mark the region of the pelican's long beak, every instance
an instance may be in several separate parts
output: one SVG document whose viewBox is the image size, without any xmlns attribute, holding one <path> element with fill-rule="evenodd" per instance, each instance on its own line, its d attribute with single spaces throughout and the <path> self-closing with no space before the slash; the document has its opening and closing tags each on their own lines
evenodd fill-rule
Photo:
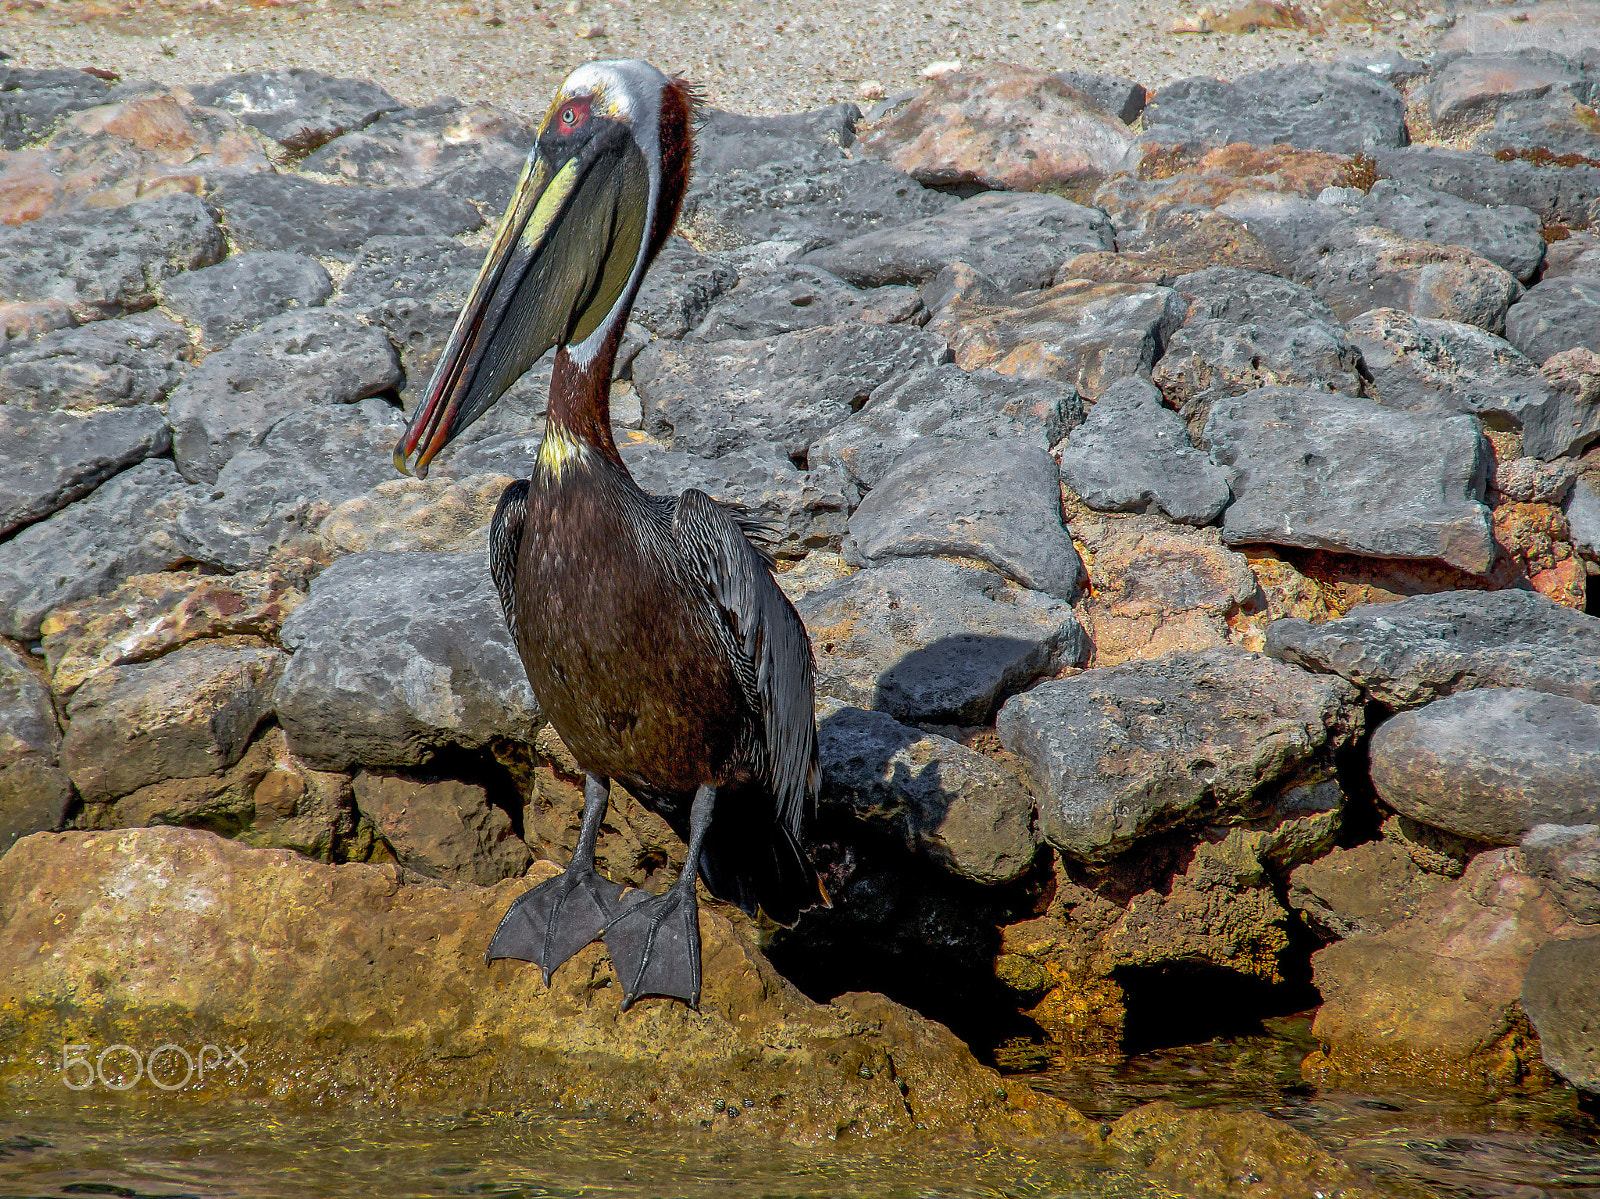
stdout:
<svg viewBox="0 0 1600 1199">
<path fill-rule="evenodd" d="M 396 469 L 409 475 L 407 460 L 416 452 L 415 473 L 424 478 L 435 456 L 484 412 L 550 347 L 581 340 L 596 328 L 616 304 L 634 273 L 650 217 L 650 173 L 639 148 L 623 124 L 597 121 L 603 126 L 561 161 L 552 162 L 542 145 L 534 148 L 469 297 L 440 358 L 425 397 L 395 448 Z"/>
</svg>

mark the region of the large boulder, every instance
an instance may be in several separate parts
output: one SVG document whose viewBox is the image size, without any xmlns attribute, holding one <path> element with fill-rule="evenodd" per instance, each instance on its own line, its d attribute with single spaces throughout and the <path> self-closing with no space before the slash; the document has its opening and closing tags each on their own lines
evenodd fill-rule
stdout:
<svg viewBox="0 0 1600 1199">
<path fill-rule="evenodd" d="M 1521 990 L 1521 1005 L 1538 1033 L 1541 1054 L 1545 1064 L 1576 1087 L 1591 1094 L 1600 1094 L 1600 991 L 1593 983 L 1600 974 L 1600 936 L 1550 942 L 1534 954 Z"/>
<path fill-rule="evenodd" d="M 1506 314 L 1505 336 L 1519 350 L 1535 362 L 1542 363 L 1555 354 L 1577 348 L 1593 348 L 1600 345 L 1600 275 L 1572 274 L 1541 282 L 1530 289 Z"/>
<path fill-rule="evenodd" d="M 51 332 L 5 355 L 0 365 L 0 404 L 20 409 L 88 410 L 104 407 L 127 407 L 161 402 L 184 375 L 192 350 L 185 328 L 156 312 L 124 319 L 101 321 Z"/>
<path fill-rule="evenodd" d="M 1375 224 L 1416 240 L 1464 248 L 1499 266 L 1526 284 L 1534 277 L 1545 257 L 1545 248 L 1538 216 L 1526 207 L 1511 205 L 1488 207 L 1445 193 L 1380 179 L 1361 202 L 1362 213 Z"/>
<path fill-rule="evenodd" d="M 262 174 L 230 178 L 218 189 L 217 202 L 226 214 L 230 234 L 237 249 L 279 251 L 350 261 L 363 244 L 375 236 L 451 236 L 473 230 L 484 224 L 478 208 L 467 198 L 432 190 L 413 188 L 344 187 L 295 176 Z"/>
</svg>

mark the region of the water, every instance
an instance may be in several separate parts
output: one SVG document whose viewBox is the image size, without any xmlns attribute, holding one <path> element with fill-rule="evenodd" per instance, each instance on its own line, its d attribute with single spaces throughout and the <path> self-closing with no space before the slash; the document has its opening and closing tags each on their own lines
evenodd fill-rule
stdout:
<svg viewBox="0 0 1600 1199">
<path fill-rule="evenodd" d="M 719 1134 L 638 1132 L 599 1120 L 544 1114 L 467 1111 L 388 1112 L 348 1110 L 272 1113 L 261 1107 L 179 1108 L 171 1121 L 154 1118 L 148 1108 L 97 1100 L 80 1107 L 0 1115 L 0 1196 L 237 1196 L 530 1197 L 745 1199 L 851 1196 L 863 1199 L 1021 1197 L 1076 1199 L 1170 1199 L 1176 1192 L 1123 1158 L 1086 1152 L 855 1143 L 817 1147 L 740 1143 Z M 1308 1020 L 1269 1021 L 1263 1034 L 1144 1054 L 1113 1065 L 1078 1065 L 1029 1076 L 1030 1081 L 1104 1122 L 1153 1099 L 1268 1113 L 1310 1134 L 1326 1149 L 1370 1173 L 1380 1191 L 1399 1196 L 1435 1195 L 1448 1199 L 1600 1199 L 1600 1123 L 1580 1110 L 1570 1090 L 1490 1102 L 1451 1094 L 1319 1091 L 1300 1080 L 1299 1063 L 1309 1046 Z"/>
</svg>

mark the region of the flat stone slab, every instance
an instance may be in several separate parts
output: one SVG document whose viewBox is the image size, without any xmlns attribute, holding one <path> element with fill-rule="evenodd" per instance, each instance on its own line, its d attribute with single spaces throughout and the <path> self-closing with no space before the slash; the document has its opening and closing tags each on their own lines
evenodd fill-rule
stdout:
<svg viewBox="0 0 1600 1199">
<path fill-rule="evenodd" d="M 1533 210 L 1544 223 L 1583 226 L 1588 205 L 1600 192 L 1600 167 L 1579 163 L 1553 170 L 1526 159 L 1511 157 L 1503 161 L 1483 153 L 1438 146 L 1420 145 L 1376 153 L 1379 176 L 1405 186 L 1424 187 L 1487 206 L 1513 205 Z"/>
<path fill-rule="evenodd" d="M 1440 560 L 1470 573 L 1488 573 L 1496 552 L 1483 497 L 1488 461 L 1487 446 L 1473 418 L 1418 415 L 1387 409 L 1370 401 L 1291 388 L 1265 388 L 1242 396 L 1219 398 L 1212 406 L 1203 437 L 1217 462 L 1235 469 L 1234 500 L 1224 514 L 1224 540 L 1231 544 L 1270 543 L 1390 558 Z"/>
<path fill-rule="evenodd" d="M 1600 704 L 1600 618 L 1585 616 L 1528 590 L 1446 592 L 1356 609 L 1346 616 L 1316 626 L 1295 618 L 1274 621 L 1267 633 L 1266 653 L 1312 670 L 1336 673 L 1361 687 L 1368 697 L 1394 708 L 1412 708 L 1467 689 L 1489 687 L 1524 688 Z"/>
<path fill-rule="evenodd" d="M 1533 362 L 1542 363 L 1555 354 L 1575 348 L 1594 348 L 1600 345 L 1600 275 L 1571 274 L 1546 281 L 1532 287 L 1506 314 L 1506 338 Z"/>
<path fill-rule="evenodd" d="M 1594 818 L 1600 798 L 1600 707 L 1564 696 L 1517 688 L 1488 688 L 1461 692 L 1395 716 L 1375 731 L 1370 746 L 1372 780 L 1380 797 L 1394 809 L 1421 822 L 1476 841 L 1514 846 L 1538 824 L 1578 824 Z"/>
<path fill-rule="evenodd" d="M 1576 1087 L 1591 1094 L 1600 1094 L 1600 1011 L 1600 993 L 1592 983 L 1600 973 L 1600 936 L 1556 940 L 1540 948 L 1534 955 L 1521 989 L 1520 1004 L 1538 1033 L 1541 1056 L 1548 1067 Z"/>
<path fill-rule="evenodd" d="M 1086 659 L 1088 641 L 1066 601 L 1019 587 L 988 570 L 935 558 L 894 561 L 856 572 L 800 597 L 795 604 L 811 635 L 816 660 L 816 693 L 858 707 L 883 711 L 905 722 L 986 725 L 1001 702 L 1042 676 Z"/>
<path fill-rule="evenodd" d="M 710 307 L 690 336 L 692 341 L 753 340 L 823 325 L 834 325 L 857 319 L 871 324 L 916 323 L 927 315 L 917 290 L 902 286 L 861 290 L 818 268 L 792 263 L 763 276 L 744 278 Z"/>
<path fill-rule="evenodd" d="M 142 460 L 168 452 L 172 439 L 163 414 L 154 406 L 146 405 L 84 413 L 68 411 L 31 411 L 8 406 L 0 407 L 0 445 L 13 447 L 13 452 L 0 457 L 0 535 L 44 518 L 94 490 L 105 480 Z"/>
<path fill-rule="evenodd" d="M 818 747 L 824 778 L 821 806 L 847 812 L 853 818 L 904 841 L 908 850 L 925 855 L 956 875 L 980 884 L 999 884 L 1018 877 L 1035 860 L 1038 844 L 1033 828 L 1033 798 L 1014 776 L 989 758 L 947 738 L 903 725 L 884 713 L 842 706 L 818 722 Z"/>
<path fill-rule="evenodd" d="M 843 554 L 857 564 L 880 564 L 899 558 L 954 556 L 984 561 L 1022 586 L 1071 601 L 1077 597 L 1081 563 L 1061 520 L 1057 465 L 1046 452 L 1018 441 L 929 438 L 902 455 L 862 502 L 851 519 Z"/>
<path fill-rule="evenodd" d="M 1088 671 L 1072 678 L 1047 682 L 1006 702 L 996 726 L 1003 744 L 1026 761 L 1038 788 L 1040 834 L 1065 853 L 1082 860 L 1108 859 L 1158 831 L 1246 812 L 1302 768 L 1324 762 L 1361 733 L 1362 719 L 1357 690 L 1341 680 L 1314 675 L 1229 647 Z"/>
<path fill-rule="evenodd" d="M 477 207 L 467 199 L 428 189 L 345 187 L 290 176 L 254 175 L 227 179 L 218 190 L 218 202 L 226 214 L 234 245 L 243 250 L 282 251 L 349 261 L 364 243 L 377 236 L 451 236 L 476 229 L 484 223 Z"/>
<path fill-rule="evenodd" d="M 541 719 L 482 554 L 368 553 L 340 559 L 313 582 L 309 596 L 284 623 L 280 641 L 293 652 L 276 695 L 278 716 L 293 751 L 322 768 L 419 765 L 449 744 L 477 749 L 498 736 L 532 742 Z"/>
<path fill-rule="evenodd" d="M 195 103 L 231 112 L 244 124 L 252 125 L 290 150 L 303 154 L 350 130 L 363 128 L 386 112 L 402 109 L 403 105 L 375 83 L 367 80 L 335 77 L 304 67 L 228 75 L 193 92 Z"/>
<path fill-rule="evenodd" d="M 125 319 L 101 321 L 48 333 L 0 358 L 0 404 L 15 409 L 85 410 L 106 407 L 124 407 L 161 402 L 184 375 L 192 349 L 184 327 L 157 313 L 148 313 Z"/>
<path fill-rule="evenodd" d="M 327 271 L 315 259 L 302 255 L 274 252 L 247 252 L 230 257 L 217 265 L 186 273 L 164 282 L 159 292 L 163 307 L 199 330 L 205 347 L 215 350 L 229 343 L 233 338 L 290 309 L 322 306 L 333 290 Z"/>
</svg>

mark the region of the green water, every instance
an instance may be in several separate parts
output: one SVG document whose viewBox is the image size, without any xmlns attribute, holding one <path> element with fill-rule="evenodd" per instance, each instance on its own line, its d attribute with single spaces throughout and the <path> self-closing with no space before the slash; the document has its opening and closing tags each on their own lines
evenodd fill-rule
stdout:
<svg viewBox="0 0 1600 1199">
<path fill-rule="evenodd" d="M 338 1110 L 275 1115 L 256 1107 L 176 1108 L 170 1121 L 116 1102 L 98 1101 L 74 1108 L 0 1114 L 0 1196 L 440 1196 L 741 1199 L 826 1196 L 894 1197 L 1051 1196 L 1109 1199 L 1183 1194 L 1116 1155 L 854 1142 L 813 1148 L 736 1142 L 718 1133 L 641 1133 L 600 1120 L 544 1114 L 473 1111 L 391 1113 Z M 1600 1199 L 1600 1126 L 1566 1090 L 1492 1102 L 1440 1094 L 1323 1092 L 1302 1083 L 1297 1067 L 1307 1048 L 1306 1020 L 1272 1021 L 1261 1035 L 1140 1055 L 1115 1065 L 1080 1066 L 1028 1076 L 1034 1085 L 1069 1100 L 1091 1117 L 1108 1121 L 1149 1100 L 1260 1111 L 1289 1122 L 1372 1176 L 1379 1190 L 1395 1194 L 1506 1199 Z"/>
</svg>

